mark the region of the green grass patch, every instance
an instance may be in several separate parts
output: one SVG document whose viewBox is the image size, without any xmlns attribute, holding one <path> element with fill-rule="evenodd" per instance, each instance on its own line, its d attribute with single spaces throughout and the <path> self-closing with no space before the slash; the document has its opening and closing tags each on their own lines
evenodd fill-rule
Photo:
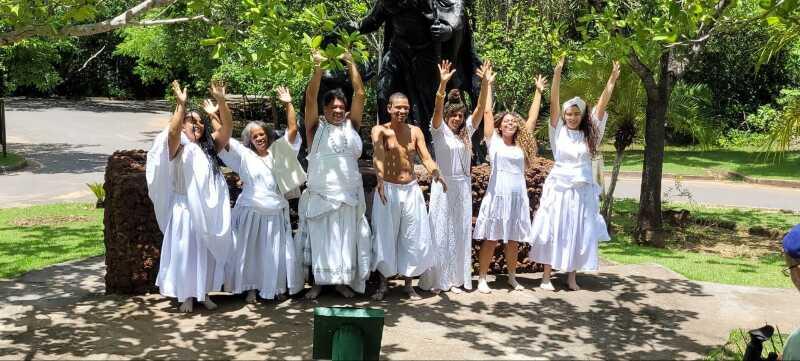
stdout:
<svg viewBox="0 0 800 361">
<path fill-rule="evenodd" d="M 667 247 L 662 249 L 635 244 L 632 240 L 631 235 L 635 226 L 638 203 L 632 200 L 618 200 L 615 204 L 615 212 L 612 218 L 612 226 L 615 231 L 611 242 L 602 243 L 600 247 L 601 257 L 622 264 L 640 264 L 655 263 L 668 268 L 692 280 L 712 282 L 726 284 L 781 288 L 793 288 L 791 280 L 780 272 L 785 265 L 780 250 L 780 240 L 750 235 L 745 231 L 738 231 L 706 226 L 690 225 L 683 227 L 664 226 L 668 232 Z M 800 215 L 750 209 L 710 208 L 677 204 L 668 206 L 664 208 L 688 208 L 693 216 L 737 222 L 737 227 L 747 228 L 757 226 L 787 230 L 793 225 L 800 223 Z M 742 254 L 743 256 L 726 256 L 726 254 Z"/>
<path fill-rule="evenodd" d="M 16 166 L 25 160 L 24 159 L 24 158 L 16 154 L 10 152 L 4 157 L 0 151 L 0 166 L 3 167 L 7 167 Z"/>
<path fill-rule="evenodd" d="M 731 332 L 725 345 L 714 349 L 708 353 L 705 359 L 709 361 L 736 360 L 742 360 L 748 344 L 750 337 L 746 329 L 736 329 Z M 778 354 L 782 353 L 786 339 L 788 338 L 788 334 L 782 334 L 777 328 L 771 338 L 763 343 L 763 348 L 761 357 L 765 359 L 771 351 Z"/>
<path fill-rule="evenodd" d="M 40 269 L 46 266 L 66 261 L 100 255 L 104 254 L 103 231 L 103 210 L 87 204 L 55 204 L 20 208 L 0 209 L 0 278 L 11 278 L 32 270 Z"/>
<path fill-rule="evenodd" d="M 694 148 L 667 147 L 665 150 L 663 172 L 668 174 L 706 176 L 730 172 L 735 172 L 747 176 L 758 178 L 786 180 L 800 180 L 800 151 L 786 152 L 782 160 L 777 160 L 769 153 L 757 150 L 745 149 L 724 149 L 702 150 Z M 626 151 L 620 171 L 627 171 L 642 172 L 643 152 L 640 146 Z M 613 147 L 603 146 L 603 152 L 606 170 L 611 171 L 613 167 L 614 154 Z"/>
</svg>

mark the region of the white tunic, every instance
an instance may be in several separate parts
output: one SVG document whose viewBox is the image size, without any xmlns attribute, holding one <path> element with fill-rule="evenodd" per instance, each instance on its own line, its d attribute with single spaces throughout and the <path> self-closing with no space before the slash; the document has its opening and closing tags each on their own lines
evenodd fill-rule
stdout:
<svg viewBox="0 0 800 361">
<path fill-rule="evenodd" d="M 494 131 L 492 135 L 487 141 L 488 150 L 491 167 L 490 181 L 480 207 L 473 238 L 500 241 L 505 243 L 511 240 L 521 242 L 531 242 L 531 227 L 530 210 L 524 173 L 525 169 L 524 153 L 518 145 L 506 145 L 502 138 Z"/>
<path fill-rule="evenodd" d="M 289 204 L 280 191 L 273 172 L 275 154 L 271 151 L 264 159 L 236 140 L 231 138 L 228 149 L 219 153 L 220 158 L 239 175 L 243 185 L 243 190 L 237 200 L 233 213 L 234 248 L 225 271 L 225 288 L 227 292 L 239 293 L 249 290 L 258 289 L 261 298 L 270 299 L 287 291 L 293 294 L 302 290 L 304 284 L 301 254 L 301 247 L 295 243 L 292 234 L 289 216 Z M 301 145 L 299 134 L 292 145 L 295 157 Z M 288 143 L 288 137 L 284 137 L 273 143 L 284 142 Z"/>
<path fill-rule="evenodd" d="M 433 289 L 448 290 L 452 287 L 464 286 L 465 289 L 472 289 L 471 275 L 472 221 L 472 192 L 470 170 L 471 155 L 463 141 L 444 123 L 438 128 L 430 127 L 436 156 L 436 160 L 447 187 L 447 192 L 443 191 L 442 185 L 435 181 L 431 188 L 429 207 L 435 261 L 433 267 L 421 277 L 419 284 L 422 289 Z M 470 138 L 476 130 L 472 125 L 472 116 L 466 119 L 465 127 Z"/>
<path fill-rule="evenodd" d="M 599 212 L 599 201 L 600 187 L 594 179 L 592 169 L 592 157 L 583 133 L 578 130 L 571 130 L 566 127 L 563 120 L 559 119 L 556 128 L 549 126 L 549 135 L 555 161 L 555 165 L 545 181 L 539 208 L 535 214 L 532 227 L 535 241 L 529 255 L 535 262 L 550 265 L 555 269 L 569 272 L 578 270 L 589 271 L 598 269 L 598 242 L 609 240 L 606 224 Z M 607 119 L 606 113 L 601 121 L 593 113 L 592 122 L 598 135 L 597 144 L 601 142 Z"/>
<path fill-rule="evenodd" d="M 223 281 L 223 269 L 232 245 L 230 205 L 227 184 L 221 173 L 214 174 L 207 157 L 198 145 L 191 142 L 181 133 L 182 148 L 174 160 L 169 160 L 168 130 L 164 130 L 156 138 L 147 156 L 146 175 L 149 196 L 153 202 L 157 221 L 164 236 L 161 248 L 160 264 L 156 282 L 161 294 L 170 297 L 176 297 L 180 303 L 193 296 L 200 301 L 205 300 L 208 292 L 219 290 Z"/>
<path fill-rule="evenodd" d="M 357 162 L 362 150 L 362 141 L 349 119 L 340 125 L 333 125 L 325 121 L 324 117 L 320 117 L 319 127 L 316 132 L 308 158 L 309 163 L 307 188 L 302 194 L 299 205 L 300 227 L 298 235 L 303 246 L 304 263 L 311 266 L 316 285 L 348 285 L 356 292 L 363 293 L 366 280 L 369 276 L 371 247 L 369 226 L 365 216 L 366 206 L 361 176 Z"/>
</svg>

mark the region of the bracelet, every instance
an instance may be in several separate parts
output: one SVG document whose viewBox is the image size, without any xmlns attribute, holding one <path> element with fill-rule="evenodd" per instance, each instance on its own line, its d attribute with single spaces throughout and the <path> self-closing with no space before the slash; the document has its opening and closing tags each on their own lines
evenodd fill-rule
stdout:
<svg viewBox="0 0 800 361">
<path fill-rule="evenodd" d="M 438 90 L 436 94 L 437 98 L 444 98 L 446 94 L 443 92 L 438 92 Z"/>
</svg>

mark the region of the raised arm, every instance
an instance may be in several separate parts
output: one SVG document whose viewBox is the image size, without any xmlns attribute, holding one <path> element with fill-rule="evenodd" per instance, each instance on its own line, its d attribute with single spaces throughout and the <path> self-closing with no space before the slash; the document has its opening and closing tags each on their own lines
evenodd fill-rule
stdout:
<svg viewBox="0 0 800 361">
<path fill-rule="evenodd" d="M 219 82 L 213 82 L 210 89 L 213 96 L 217 103 L 219 110 L 219 115 L 221 119 L 222 126 L 212 134 L 215 142 L 216 151 L 220 151 L 227 146 L 231 136 L 233 127 L 232 120 L 232 115 L 225 98 L 226 91 L 224 83 Z"/>
<path fill-rule="evenodd" d="M 444 111 L 444 104 L 446 93 L 446 85 L 452 77 L 455 72 L 452 68 L 452 64 L 447 60 L 443 60 L 438 66 L 440 78 L 439 86 L 436 94 L 435 105 L 432 122 L 434 129 L 439 129 L 443 121 Z"/>
<path fill-rule="evenodd" d="M 366 94 L 361 76 L 353 58 L 351 53 L 345 52 L 342 57 L 348 67 L 354 92 L 349 117 L 352 123 L 352 125 L 356 130 L 360 129 L 363 117 L 363 113 L 365 104 Z"/>
<path fill-rule="evenodd" d="M 307 142 L 307 146 L 310 150 L 313 138 L 312 135 L 317 126 L 319 121 L 318 96 L 323 71 L 320 64 L 326 59 L 318 52 L 314 52 L 313 56 L 313 60 L 315 64 L 313 75 L 306 90 L 304 121 Z"/>
<path fill-rule="evenodd" d="M 598 118 L 602 119 L 604 115 L 614 89 L 615 85 L 620 73 L 620 63 L 614 60 L 611 74 L 605 87 L 601 95 L 598 100 L 596 107 L 595 113 Z"/>
<path fill-rule="evenodd" d="M 484 119 L 487 120 L 483 122 L 484 139 L 490 139 L 494 131 L 493 102 L 493 84 L 495 79 L 495 75 L 491 67 L 484 74 L 485 79 L 488 83 L 487 94 L 485 105 L 484 114 Z"/>
<path fill-rule="evenodd" d="M 538 75 L 536 81 L 536 88 L 533 101 L 529 110 L 528 117 L 526 124 L 526 128 L 529 133 L 533 133 L 536 127 L 537 122 L 541 106 L 542 94 L 546 85 L 547 79 L 542 76 L 543 75 Z"/>
<path fill-rule="evenodd" d="M 436 162 L 432 158 L 427 148 L 424 136 L 420 128 L 415 126 L 411 126 L 412 138 L 415 143 L 415 147 L 424 166 L 431 175 L 433 180 L 441 183 L 445 192 L 447 191 L 447 186 L 441 178 L 440 171 Z"/>
<path fill-rule="evenodd" d="M 383 190 L 384 168 L 385 152 L 383 138 L 383 128 L 380 124 L 373 126 L 371 133 L 371 137 L 373 145 L 373 165 L 376 171 L 376 178 L 377 180 L 376 189 L 382 202 L 385 204 L 386 200 Z"/>
<path fill-rule="evenodd" d="M 221 120 L 220 120 L 218 112 L 218 107 L 214 104 L 212 100 L 206 98 L 203 103 L 203 108 L 211 120 L 214 131 L 218 131 L 222 126 Z"/>
<path fill-rule="evenodd" d="M 551 88 L 550 121 L 550 125 L 555 128 L 560 117 L 561 112 L 560 95 L 560 87 L 561 75 L 563 67 L 565 60 L 566 59 L 562 56 L 554 69 L 554 71 Z"/>
<path fill-rule="evenodd" d="M 168 131 L 168 143 L 170 159 L 175 157 L 180 145 L 180 138 L 182 130 L 183 121 L 186 114 L 186 103 L 188 99 L 188 94 L 187 89 L 185 86 L 182 91 L 179 82 L 176 80 L 172 82 L 172 91 L 176 98 L 176 108 L 170 120 Z"/>
<path fill-rule="evenodd" d="M 477 71 L 478 78 L 481 78 L 481 85 L 479 97 L 477 101 L 477 105 L 475 109 L 472 114 L 472 123 L 473 129 L 477 129 L 484 117 L 484 113 L 486 108 L 486 99 L 488 95 L 489 83 L 486 78 L 485 74 L 487 69 L 491 69 L 491 63 L 488 59 Z"/>
<path fill-rule="evenodd" d="M 283 103 L 286 109 L 287 117 L 287 129 L 286 134 L 289 142 L 292 144 L 295 142 L 298 131 L 296 117 L 296 112 L 292 102 L 292 98 L 289 89 L 283 86 L 276 87 L 276 91 L 279 100 Z"/>
</svg>

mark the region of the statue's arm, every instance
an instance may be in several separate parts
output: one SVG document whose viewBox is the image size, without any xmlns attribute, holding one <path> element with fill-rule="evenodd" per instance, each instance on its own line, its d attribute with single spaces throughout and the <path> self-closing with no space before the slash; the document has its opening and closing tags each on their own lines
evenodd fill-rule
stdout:
<svg viewBox="0 0 800 361">
<path fill-rule="evenodd" d="M 359 32 L 362 34 L 366 34 L 371 33 L 378 30 L 383 24 L 386 20 L 386 13 L 383 4 L 383 0 L 378 0 L 364 19 L 363 18 L 359 27 Z"/>
</svg>

